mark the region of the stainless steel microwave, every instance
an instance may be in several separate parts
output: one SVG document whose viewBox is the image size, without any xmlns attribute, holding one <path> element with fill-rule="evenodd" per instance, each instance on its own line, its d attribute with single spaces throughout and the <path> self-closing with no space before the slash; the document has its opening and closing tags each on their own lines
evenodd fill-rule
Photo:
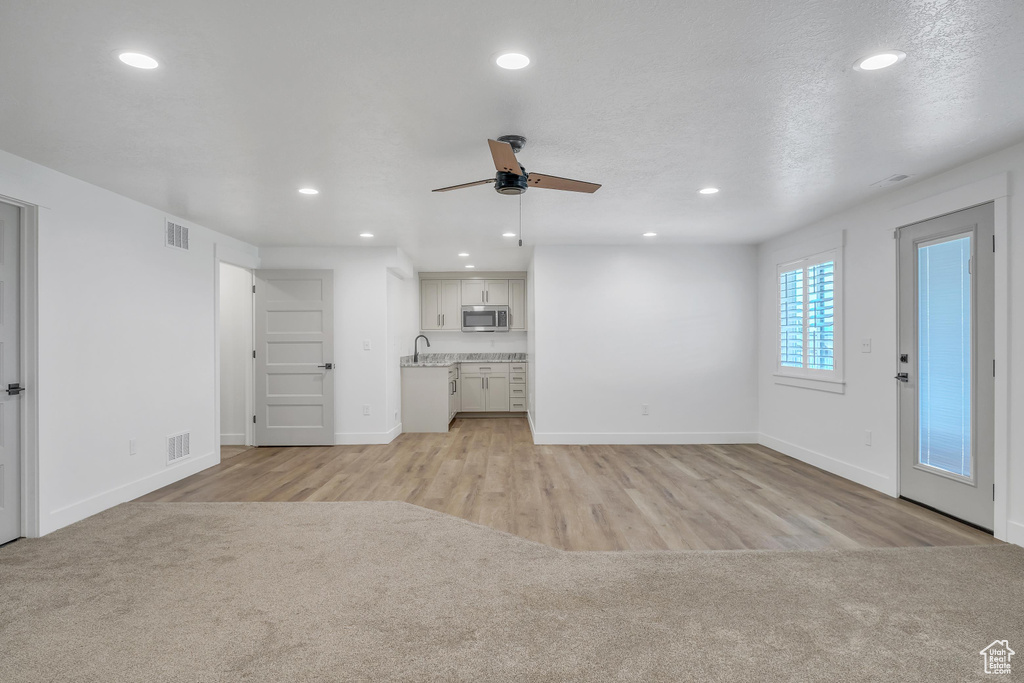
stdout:
<svg viewBox="0 0 1024 683">
<path fill-rule="evenodd" d="M 473 306 L 462 306 L 462 332 L 509 332 L 509 306 L 503 306 L 472 305 Z"/>
</svg>

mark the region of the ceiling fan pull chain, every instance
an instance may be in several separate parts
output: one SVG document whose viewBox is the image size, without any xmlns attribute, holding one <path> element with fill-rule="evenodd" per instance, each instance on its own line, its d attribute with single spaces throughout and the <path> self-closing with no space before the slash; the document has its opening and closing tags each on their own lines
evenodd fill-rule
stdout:
<svg viewBox="0 0 1024 683">
<path fill-rule="evenodd" d="M 523 247 L 522 232 L 522 204 L 523 196 L 521 193 L 519 196 L 519 247 Z"/>
</svg>

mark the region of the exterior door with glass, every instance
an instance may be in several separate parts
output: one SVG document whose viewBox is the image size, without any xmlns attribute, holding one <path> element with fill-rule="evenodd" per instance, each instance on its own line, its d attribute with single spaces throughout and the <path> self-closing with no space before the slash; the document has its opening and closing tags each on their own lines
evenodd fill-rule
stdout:
<svg viewBox="0 0 1024 683">
<path fill-rule="evenodd" d="M 902 228 L 899 232 L 899 351 L 897 379 L 900 387 L 900 496 L 918 502 L 990 531 L 993 526 L 994 467 L 994 309 L 993 204 L 986 204 Z"/>
</svg>

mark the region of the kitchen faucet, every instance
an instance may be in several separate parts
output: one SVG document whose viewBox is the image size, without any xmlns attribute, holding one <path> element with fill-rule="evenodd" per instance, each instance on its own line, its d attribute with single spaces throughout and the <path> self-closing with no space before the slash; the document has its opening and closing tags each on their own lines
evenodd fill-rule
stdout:
<svg viewBox="0 0 1024 683">
<path fill-rule="evenodd" d="M 425 340 L 428 348 L 430 347 L 430 343 L 428 338 L 425 335 L 421 334 L 415 338 L 414 343 L 414 357 L 413 361 L 414 363 L 418 362 L 418 341 L 421 337 Z"/>
</svg>

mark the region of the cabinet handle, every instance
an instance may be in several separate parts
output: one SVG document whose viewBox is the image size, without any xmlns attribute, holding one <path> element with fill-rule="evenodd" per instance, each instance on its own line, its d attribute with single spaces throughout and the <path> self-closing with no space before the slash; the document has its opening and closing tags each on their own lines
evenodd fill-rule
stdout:
<svg viewBox="0 0 1024 683">
<path fill-rule="evenodd" d="M 441 326 L 444 327 L 445 321 L 445 317 L 443 313 L 441 316 Z"/>
</svg>

